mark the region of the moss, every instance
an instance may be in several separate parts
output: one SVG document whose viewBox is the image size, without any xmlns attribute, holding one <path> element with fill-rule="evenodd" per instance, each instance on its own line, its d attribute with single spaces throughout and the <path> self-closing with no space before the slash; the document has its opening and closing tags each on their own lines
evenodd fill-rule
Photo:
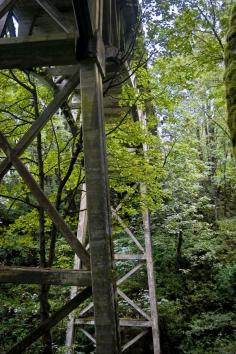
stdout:
<svg viewBox="0 0 236 354">
<path fill-rule="evenodd" d="M 236 25 L 231 25 L 227 33 L 226 39 L 228 40 L 226 41 L 234 40 L 236 33 Z"/>
<path fill-rule="evenodd" d="M 228 124 L 231 135 L 231 138 L 233 146 L 233 152 L 236 158 L 236 4 L 233 8 L 230 20 L 229 29 L 226 40 L 228 41 L 225 47 L 225 76 L 224 76 L 226 88 L 226 95 L 228 115 Z"/>
<path fill-rule="evenodd" d="M 232 26 L 236 25 L 236 5 L 234 5 L 232 11 L 230 21 L 230 26 Z"/>
<path fill-rule="evenodd" d="M 230 80 L 232 77 L 232 76 L 236 75 L 236 61 L 231 61 L 231 63 L 229 64 L 225 73 L 225 77 L 226 81 L 228 77 Z"/>
</svg>

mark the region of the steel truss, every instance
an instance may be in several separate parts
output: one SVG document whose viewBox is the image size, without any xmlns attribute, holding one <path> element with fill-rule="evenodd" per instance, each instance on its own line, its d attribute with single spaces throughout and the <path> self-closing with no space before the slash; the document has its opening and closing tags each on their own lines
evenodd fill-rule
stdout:
<svg viewBox="0 0 236 354">
<path fill-rule="evenodd" d="M 18 0 L 0 0 L 0 38 L 0 53 L 1 57 L 0 69 L 54 66 L 48 70 L 54 73 L 58 68 L 54 65 L 64 65 L 63 70 L 68 71 L 63 78 L 64 86 L 58 88 L 54 98 L 34 122 L 18 143 L 13 147 L 1 131 L 0 134 L 0 146 L 7 157 L 0 163 L 0 179 L 2 179 L 13 166 L 22 178 L 41 208 L 46 212 L 59 232 L 66 240 L 76 255 L 76 264 L 74 270 L 27 268 L 29 269 L 4 267 L 0 267 L 0 283 L 45 284 L 69 285 L 74 287 L 71 291 L 71 300 L 25 338 L 14 346 L 8 353 L 23 353 L 29 346 L 63 319 L 70 314 L 70 319 L 67 334 L 67 342 L 73 342 L 73 324 L 78 325 L 83 333 L 96 344 L 96 354 L 117 354 L 128 349 L 148 332 L 152 328 L 154 348 L 154 354 L 160 354 L 154 276 L 149 219 L 148 210 L 143 211 L 145 248 L 120 218 L 116 209 L 112 209 L 113 217 L 123 226 L 126 233 L 135 243 L 140 252 L 132 255 L 118 254 L 112 255 L 111 218 L 111 211 L 109 203 L 109 195 L 105 141 L 104 122 L 103 80 L 107 68 L 104 41 L 112 42 L 108 49 L 109 56 L 119 53 L 113 48 L 114 41 L 119 41 L 121 50 L 126 47 L 119 36 L 118 29 L 122 22 L 119 18 L 119 14 L 114 0 L 95 1 L 91 0 L 73 0 L 73 15 L 74 22 L 57 7 L 57 3 L 46 0 L 32 0 L 50 19 L 48 30 L 60 28 L 59 33 L 32 35 L 32 23 L 19 22 L 19 36 L 14 26 L 14 16 L 23 14 L 31 17 L 31 13 L 25 13 Z M 81 105 L 85 160 L 87 213 L 80 218 L 83 225 L 79 224 L 77 237 L 47 197 L 21 160 L 22 155 L 57 111 L 66 103 L 75 90 L 81 97 Z M 143 267 L 145 259 L 148 275 L 151 313 L 147 313 L 119 289 L 120 285 Z M 144 319 L 120 320 L 120 326 L 129 326 L 143 329 L 140 333 L 121 348 L 119 334 L 119 323 L 117 309 L 117 294 L 124 300 Z M 117 281 L 113 279 L 113 260 L 137 260 L 138 262 L 130 271 Z M 82 310 L 78 319 L 74 319 L 71 312 L 91 296 L 93 302 Z M 96 339 L 84 328 L 87 324 L 95 325 Z M 94 319 L 89 322 L 84 315 L 94 306 Z M 89 251 L 85 246 L 85 230 L 88 223 Z M 114 107 L 111 116 L 115 111 L 119 113 L 119 107 Z M 144 119 L 144 113 L 139 111 L 140 119 Z M 140 191 L 146 194 L 145 187 L 142 185 Z M 85 288 L 77 293 L 77 286 Z M 62 46 L 65 53 L 61 53 Z"/>
</svg>

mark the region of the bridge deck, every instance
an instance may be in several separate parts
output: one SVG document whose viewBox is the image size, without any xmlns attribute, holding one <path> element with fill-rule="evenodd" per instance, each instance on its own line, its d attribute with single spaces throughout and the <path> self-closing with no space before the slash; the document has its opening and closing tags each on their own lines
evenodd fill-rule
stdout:
<svg viewBox="0 0 236 354">
<path fill-rule="evenodd" d="M 13 10 L 19 25 L 20 32 L 19 36 L 27 26 L 32 26 L 32 21 L 34 21 L 33 30 L 33 35 L 49 33 L 48 34 L 54 33 L 58 33 L 63 32 L 63 28 L 56 23 L 49 15 L 45 10 L 49 11 L 53 14 L 55 19 L 57 14 L 60 19 L 61 23 L 65 23 L 70 32 L 76 31 L 76 24 L 72 5 L 72 1 L 58 0 L 54 0 L 49 2 L 45 1 L 25 0 L 18 0 Z M 50 8 L 48 3 L 52 5 Z"/>
</svg>

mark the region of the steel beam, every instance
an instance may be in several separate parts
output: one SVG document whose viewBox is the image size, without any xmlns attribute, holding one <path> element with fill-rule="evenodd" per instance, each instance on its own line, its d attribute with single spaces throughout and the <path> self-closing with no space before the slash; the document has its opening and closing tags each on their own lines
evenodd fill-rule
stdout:
<svg viewBox="0 0 236 354">
<path fill-rule="evenodd" d="M 35 0 L 45 11 L 66 33 L 72 33 L 74 32 L 74 28 L 66 21 L 64 17 L 56 7 L 50 2 L 46 0 Z"/>
<path fill-rule="evenodd" d="M 91 286 L 91 273 L 88 271 L 83 271 L 55 269 L 51 269 L 26 267 L 10 267 L 0 266 L 0 283 L 7 283 L 30 284 L 40 284 L 63 285 L 72 285 L 81 287 L 86 286 Z"/>
<path fill-rule="evenodd" d="M 71 312 L 83 302 L 90 296 L 91 296 L 91 289 L 90 287 L 85 289 L 77 295 L 65 305 L 51 316 L 48 320 L 45 321 L 38 327 L 26 337 L 21 341 L 12 347 L 7 353 L 8 354 L 21 354 L 33 343 L 38 339 L 46 332 L 48 331 L 56 325 Z"/>
<path fill-rule="evenodd" d="M 140 328 L 144 328 L 147 327 L 147 328 L 151 327 L 151 322 L 149 321 L 140 320 L 136 319 L 122 319 L 122 317 L 119 321 L 121 327 L 132 327 L 136 328 L 136 327 Z M 88 318 L 80 318 L 75 321 L 75 323 L 78 325 L 94 325 L 95 322 L 94 319 Z"/>
<path fill-rule="evenodd" d="M 1 18 L 10 11 L 17 1 L 18 0 L 6 0 L 2 1 L 2 2 L 0 6 L 0 18 Z"/>
<path fill-rule="evenodd" d="M 136 336 L 122 347 L 122 353 L 124 352 L 132 346 L 145 335 L 150 331 L 146 329 L 146 330 L 143 331 Z"/>
<path fill-rule="evenodd" d="M 96 354 L 116 354 L 120 352 L 119 345 L 119 336 L 118 323 L 116 311 L 115 286 L 113 283 L 112 268 L 111 224 L 109 201 L 105 139 L 104 124 L 102 79 L 97 64 L 92 60 L 81 63 L 81 90 L 83 127 L 84 147 L 88 213 L 88 226 L 90 246 L 93 296 L 95 315 L 96 343 Z"/>
<path fill-rule="evenodd" d="M 0 38 L 0 55 L 1 59 L 0 64 L 0 69 L 4 69 L 17 68 L 26 69 L 34 67 L 52 66 L 59 65 L 73 65 L 78 63 L 76 59 L 75 50 L 75 41 L 77 37 L 76 33 L 69 34 L 63 33 L 58 34 L 48 35 L 38 35 L 22 37 Z M 63 56 L 62 53 L 62 47 L 63 49 Z"/>
<path fill-rule="evenodd" d="M 83 183 L 82 188 L 80 199 L 80 209 L 78 226 L 77 231 L 77 238 L 81 243 L 84 247 L 86 243 L 87 223 L 87 206 L 86 189 L 86 185 L 87 184 Z M 69 316 L 67 325 L 66 336 L 65 345 L 68 347 L 72 347 L 74 338 L 74 325 L 75 315 L 76 314 L 72 313 Z M 77 271 L 81 269 L 81 262 L 79 258 L 75 254 L 74 263 L 74 267 Z M 76 286 L 72 286 L 70 294 L 71 298 L 73 298 L 77 293 L 78 289 Z M 70 350 L 68 353 L 69 354 Z"/>
</svg>

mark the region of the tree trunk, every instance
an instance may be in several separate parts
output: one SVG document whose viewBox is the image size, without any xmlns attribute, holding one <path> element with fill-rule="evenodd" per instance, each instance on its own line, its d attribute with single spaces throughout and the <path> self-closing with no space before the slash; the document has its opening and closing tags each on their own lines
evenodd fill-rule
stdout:
<svg viewBox="0 0 236 354">
<path fill-rule="evenodd" d="M 45 233 L 45 220 L 44 209 L 40 207 L 39 210 L 39 232 L 40 254 L 40 267 L 45 268 L 46 266 L 46 249 L 45 244 L 46 246 Z M 40 317 L 42 323 L 49 318 L 50 305 L 48 301 L 49 285 L 40 285 L 39 295 L 40 307 Z M 44 190 L 44 170 L 42 148 L 42 142 L 41 133 L 39 133 L 37 137 L 37 153 L 39 176 L 39 184 L 41 189 Z M 47 331 L 42 338 L 44 346 L 44 350 L 43 353 L 48 354 L 52 354 L 52 340 L 50 331 Z M 33 95 L 35 112 L 36 120 L 39 115 L 37 93 L 35 88 Z"/>
<path fill-rule="evenodd" d="M 176 255 L 176 265 L 178 271 L 180 267 L 181 269 L 182 263 L 182 251 L 183 237 L 183 233 L 181 229 L 180 232 L 178 234 L 177 238 Z"/>
</svg>

